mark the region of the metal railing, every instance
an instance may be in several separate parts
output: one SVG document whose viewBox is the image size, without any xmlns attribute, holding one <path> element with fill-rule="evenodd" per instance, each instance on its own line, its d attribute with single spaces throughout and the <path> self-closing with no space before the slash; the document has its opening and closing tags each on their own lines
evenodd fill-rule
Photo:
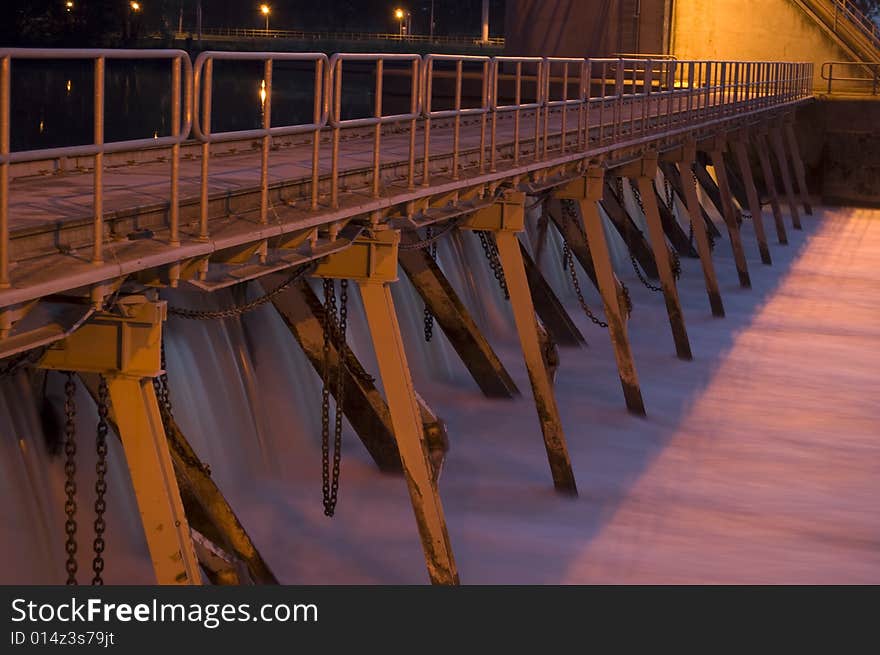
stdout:
<svg viewBox="0 0 880 655">
<path fill-rule="evenodd" d="M 849 0 L 832 0 L 835 8 L 834 24 L 835 32 L 838 28 L 840 19 L 843 18 L 847 20 L 860 30 L 867 39 L 871 41 L 874 47 L 880 49 L 880 28 L 875 21 L 866 15 L 855 5 Z"/>
<path fill-rule="evenodd" d="M 827 90 L 829 94 L 833 93 L 833 85 L 835 81 L 846 83 L 846 92 L 876 95 L 880 94 L 880 61 L 861 61 L 855 62 L 839 61 L 823 62 L 821 69 L 821 78 L 827 81 Z M 836 76 L 834 71 L 835 67 L 839 70 Z"/>
<path fill-rule="evenodd" d="M 329 79 L 325 72 L 329 67 L 328 57 L 322 53 L 277 53 L 261 52 L 243 53 L 221 52 L 203 52 L 196 60 L 194 67 L 195 88 L 199 91 L 193 96 L 193 134 L 202 144 L 200 198 L 200 216 L 199 239 L 208 240 L 209 176 L 210 144 L 219 142 L 261 138 L 260 223 L 268 224 L 268 190 L 269 156 L 272 136 L 312 133 L 312 192 L 311 203 L 313 210 L 318 208 L 319 156 L 320 134 L 328 122 L 327 100 Z M 262 125 L 260 129 L 240 130 L 215 133 L 211 129 L 214 62 L 219 60 L 232 61 L 263 61 L 263 77 L 261 87 Z M 314 67 L 314 81 L 311 123 L 279 125 L 272 125 L 273 85 L 273 65 L 275 61 L 311 63 Z M 175 234 L 172 228 L 172 243 L 175 243 Z"/>
<path fill-rule="evenodd" d="M 94 232 L 92 262 L 98 264 L 103 262 L 103 220 L 104 216 L 103 159 L 105 153 L 120 152 L 159 146 L 171 146 L 170 194 L 169 220 L 175 235 L 179 217 L 179 146 L 189 135 L 192 122 L 192 66 L 188 53 L 178 50 L 51 49 L 0 49 L 0 288 L 9 287 L 9 216 L 8 207 L 9 167 L 11 163 L 31 161 L 56 157 L 94 156 L 94 191 L 93 200 Z M 10 116 L 12 63 L 16 60 L 90 60 L 94 62 L 93 90 L 93 143 L 77 146 L 10 152 Z M 107 60 L 167 60 L 171 68 L 171 134 L 167 136 L 135 139 L 106 143 L 104 138 L 105 74 Z"/>
<path fill-rule="evenodd" d="M 449 158 L 452 180 L 461 177 L 465 155 L 474 174 L 495 173 L 503 163 L 509 170 L 523 171 L 521 158 L 528 158 L 527 165 L 614 147 L 617 143 L 644 144 L 740 115 L 785 106 L 812 95 L 813 64 L 782 62 L 744 62 L 516 57 L 486 57 L 462 55 L 364 54 L 278 53 L 204 52 L 192 67 L 182 51 L 82 51 L 0 50 L 0 283 L 9 286 L 9 165 L 42 158 L 88 154 L 95 156 L 94 233 L 93 262 L 102 262 L 103 220 L 102 154 L 164 145 L 172 148 L 168 246 L 179 246 L 179 147 L 190 132 L 201 145 L 201 170 L 199 240 L 209 241 L 209 164 L 212 144 L 231 140 L 261 139 L 260 220 L 268 223 L 268 180 L 271 137 L 280 135 L 311 134 L 312 159 L 310 189 L 312 212 L 340 207 L 341 133 L 346 130 L 372 130 L 372 159 L 367 181 L 373 198 L 382 197 L 383 131 L 408 134 L 408 154 L 404 158 L 397 138 L 393 165 L 406 166 L 406 190 L 415 190 L 418 156 L 422 156 L 422 186 L 431 185 L 431 159 Z M 95 60 L 95 136 L 93 144 L 10 153 L 10 66 L 16 58 L 48 59 L 67 58 Z M 103 143 L 103 65 L 106 59 L 168 59 L 172 66 L 172 133 L 167 137 Z M 220 61 L 262 61 L 265 96 L 261 128 L 214 133 L 212 129 L 213 63 Z M 310 123 L 273 125 L 272 105 L 278 83 L 271 79 L 275 61 L 300 62 L 314 74 Z M 344 117 L 343 76 L 350 69 L 374 76 L 372 111 L 364 117 Z M 398 76 L 409 75 L 409 96 L 390 114 L 383 108 L 383 85 L 388 63 Z M 321 149 L 330 141 L 329 203 L 320 203 Z M 479 133 L 469 131 L 470 143 L 462 146 L 462 121 L 473 118 Z M 438 148 L 431 138 L 442 118 L 446 147 Z M 423 150 L 417 151 L 417 130 L 423 129 Z M 401 194 L 400 186 L 391 185 L 384 195 Z M 465 98 L 464 81 L 473 85 Z"/>
<path fill-rule="evenodd" d="M 501 37 L 490 37 L 488 42 L 483 42 L 479 37 L 463 35 L 438 35 L 358 32 L 349 31 L 315 32 L 296 30 L 289 30 L 249 28 L 204 28 L 200 31 L 203 37 L 272 38 L 282 38 L 309 41 L 388 41 L 450 45 L 479 45 L 497 48 L 505 46 L 505 39 Z M 183 40 L 196 32 L 176 32 L 175 39 Z"/>
</svg>

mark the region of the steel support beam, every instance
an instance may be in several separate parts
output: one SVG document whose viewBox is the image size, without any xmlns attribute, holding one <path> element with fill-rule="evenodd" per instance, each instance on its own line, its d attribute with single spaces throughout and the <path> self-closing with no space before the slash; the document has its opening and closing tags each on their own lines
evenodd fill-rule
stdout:
<svg viewBox="0 0 880 655">
<path fill-rule="evenodd" d="M 648 195 L 654 195 L 654 203 L 658 210 L 663 230 L 666 236 L 679 255 L 687 257 L 697 257 L 697 253 L 694 249 L 690 242 L 688 234 L 683 230 L 676 218 L 674 213 L 666 204 L 665 198 L 662 197 L 656 187 L 655 179 L 651 179 L 651 185 L 652 193 Z M 644 199 L 644 193 L 641 189 L 641 183 L 639 181 L 640 191 Z"/>
<path fill-rule="evenodd" d="M 349 249 L 326 257 L 315 270 L 314 276 L 357 280 L 360 289 L 368 326 L 389 408 L 393 429 L 419 532 L 429 576 L 432 583 L 445 585 L 458 584 L 459 580 L 434 473 L 423 435 L 422 421 L 413 385 L 390 287 L 397 277 L 399 231 L 387 229 L 374 229 L 370 237 L 360 237 Z"/>
<path fill-rule="evenodd" d="M 755 134 L 754 143 L 759 159 L 762 175 L 773 213 L 778 242 L 781 246 L 788 244 L 787 232 L 783 218 L 775 177 L 771 163 L 767 143 L 767 132 L 766 127 L 759 126 Z"/>
<path fill-rule="evenodd" d="M 227 549 L 229 555 L 234 555 L 247 570 L 246 575 L 240 575 L 225 563 L 226 572 L 213 570 L 215 584 L 240 584 L 248 580 L 258 584 L 278 584 L 277 580 L 212 477 L 208 468 L 200 460 L 172 416 L 166 416 L 163 421 L 172 462 L 186 515 L 191 527 L 215 543 Z M 93 399 L 97 402 L 99 378 L 94 374 L 82 373 L 80 377 Z M 111 428 L 118 436 L 120 431 L 112 406 L 107 417 Z M 210 562 L 205 562 L 195 543 L 200 563 L 207 569 Z M 214 558 L 215 564 L 220 562 L 219 558 Z M 229 579 L 230 574 L 234 574 L 234 579 Z M 225 574 L 226 578 L 216 579 Z"/>
<path fill-rule="evenodd" d="M 556 191 L 557 198 L 575 200 L 587 238 L 591 245 L 590 254 L 598 279 L 598 287 L 603 301 L 609 333 L 613 347 L 625 400 L 628 410 L 634 414 L 644 416 L 646 412 L 627 332 L 625 314 L 618 291 L 618 284 L 612 265 L 598 204 L 603 196 L 604 170 L 600 168 L 589 168 L 586 177 Z"/>
<path fill-rule="evenodd" d="M 532 390 L 555 490 L 576 495 L 577 489 L 549 370 L 545 359 L 542 341 L 517 233 L 524 230 L 525 193 L 509 192 L 496 203 L 471 215 L 463 227 L 475 230 L 489 230 L 494 233 L 500 261 L 503 269 L 519 339 Z"/>
<path fill-rule="evenodd" d="M 430 311 L 484 395 L 488 397 L 509 398 L 520 394 L 513 380 L 437 263 L 423 250 L 401 250 L 398 254 L 400 265 Z M 403 243 L 412 243 L 414 238 L 402 235 Z"/>
<path fill-rule="evenodd" d="M 616 191 L 610 181 L 606 178 L 603 190 L 603 196 L 601 204 L 609 218 L 626 244 L 629 251 L 649 278 L 657 280 L 659 276 L 650 245 L 647 238 L 630 216 L 621 198 L 618 198 Z"/>
<path fill-rule="evenodd" d="M 791 216 L 794 229 L 800 230 L 802 227 L 797 200 L 792 181 L 783 139 L 781 126 L 777 125 L 771 125 L 769 129 L 769 137 L 775 155 L 782 180 Z"/>
<path fill-rule="evenodd" d="M 100 374 L 105 376 L 137 502 L 150 554 L 158 584 L 200 584 L 201 576 L 173 467 L 152 380 L 160 372 L 162 326 L 167 311 L 165 302 L 151 302 L 142 296 L 130 296 L 119 301 L 119 314 L 100 313 L 65 340 L 58 342 L 44 354 L 39 366 L 48 369 Z"/>
<path fill-rule="evenodd" d="M 676 194 L 681 198 L 686 200 L 686 185 L 689 187 L 697 183 L 692 167 L 689 163 L 684 176 L 674 162 L 661 159 L 658 163 L 661 171 L 666 179 L 671 183 Z M 714 237 L 721 238 L 721 233 L 706 211 L 702 204 L 699 203 L 699 213 L 703 220 L 706 231 Z M 685 186 L 685 177 L 687 178 Z"/>
<path fill-rule="evenodd" d="M 712 313 L 716 317 L 724 317 L 725 313 L 712 257 L 711 247 L 707 230 L 704 222 L 700 220 L 699 216 L 703 209 L 699 202 L 697 191 L 698 181 L 690 174 L 696 158 L 696 151 L 693 143 L 684 148 L 683 158 L 680 164 L 685 174 L 678 176 L 683 183 L 683 191 L 691 222 L 704 276 L 705 283 Z M 670 168 L 675 168 L 675 164 L 670 163 Z"/>
<path fill-rule="evenodd" d="M 786 142 L 794 166 L 795 176 L 798 187 L 798 191 L 805 211 L 808 216 L 813 214 L 812 207 L 809 198 L 809 193 L 806 181 L 806 174 L 798 143 L 794 129 L 794 117 L 790 114 L 783 119 L 783 127 L 786 138 Z"/>
<path fill-rule="evenodd" d="M 649 232 L 649 236 L 658 270 L 677 355 L 681 359 L 688 360 L 692 359 L 692 354 L 672 268 L 670 257 L 666 242 L 666 236 L 657 201 L 658 197 L 654 185 L 657 168 L 657 155 L 653 153 L 644 157 L 638 164 L 639 173 L 636 177 L 644 208 Z"/>
<path fill-rule="evenodd" d="M 747 149 L 748 134 L 740 131 L 734 138 L 731 144 L 732 149 L 738 164 L 748 201 L 748 205 L 754 227 L 760 255 L 762 262 L 767 265 L 771 265 L 772 261 L 765 231 L 761 205 L 753 177 Z"/>
<path fill-rule="evenodd" d="M 751 283 L 740 231 L 727 177 L 723 153 L 723 144 L 717 139 L 710 152 L 713 167 L 717 176 L 723 215 L 731 243 L 733 255 L 739 278 L 740 285 L 745 288 L 751 288 Z"/>
<path fill-rule="evenodd" d="M 533 260 L 525 245 L 520 242 L 521 253 L 530 291 L 535 307 L 536 312 L 547 331 L 549 338 L 556 343 L 565 346 L 580 346 L 587 341 L 566 310 L 564 306 Z"/>
<path fill-rule="evenodd" d="M 459 584 L 459 578 L 449 538 L 444 514 L 427 448 L 422 437 L 422 424 L 390 288 L 387 282 L 358 280 L 372 340 L 387 399 L 402 464 L 421 540 L 431 583 L 444 585 Z"/>
</svg>

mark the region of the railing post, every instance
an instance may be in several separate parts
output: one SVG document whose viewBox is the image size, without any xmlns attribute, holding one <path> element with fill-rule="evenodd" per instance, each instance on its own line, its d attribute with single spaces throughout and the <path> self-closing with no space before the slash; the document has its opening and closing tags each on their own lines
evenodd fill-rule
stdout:
<svg viewBox="0 0 880 655">
<path fill-rule="evenodd" d="M 208 228 L 208 184 L 209 168 L 211 121 L 213 60 L 209 58 L 204 62 L 202 90 L 197 88 L 196 92 L 203 92 L 201 121 L 202 131 L 206 138 L 202 145 L 200 192 L 200 216 L 199 241 L 207 241 L 209 237 Z"/>
<path fill-rule="evenodd" d="M 94 195 L 93 199 L 94 221 L 94 238 L 92 264 L 103 264 L 103 161 L 104 129 L 104 101 L 105 59 L 102 55 L 95 59 L 94 72 L 94 143 L 98 149 L 94 156 Z"/>
<path fill-rule="evenodd" d="M 10 165 L 6 160 L 10 152 L 10 91 L 11 59 L 8 55 L 0 59 L 0 159 L 3 159 L 0 163 L 0 288 L 6 288 L 10 287 L 9 270 L 9 173 Z"/>
<path fill-rule="evenodd" d="M 171 153 L 171 173 L 169 211 L 170 245 L 175 247 L 180 245 L 179 228 L 179 184 L 180 162 L 180 142 L 172 144 Z M 172 62 L 171 126 L 171 136 L 180 139 L 181 121 L 181 58 L 175 58 Z"/>
<path fill-rule="evenodd" d="M 262 126 L 264 134 L 261 140 L 260 196 L 260 224 L 268 224 L 268 181 L 269 155 L 271 144 L 271 137 L 269 133 L 271 127 L 272 81 L 273 62 L 271 58 L 267 58 L 264 63 L 264 71 L 263 78 L 265 95 L 262 103 Z"/>
</svg>

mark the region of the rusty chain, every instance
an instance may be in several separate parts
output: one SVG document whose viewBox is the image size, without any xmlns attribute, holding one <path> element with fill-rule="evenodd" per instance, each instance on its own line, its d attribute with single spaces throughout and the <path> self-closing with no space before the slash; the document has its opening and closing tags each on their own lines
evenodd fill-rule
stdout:
<svg viewBox="0 0 880 655">
<path fill-rule="evenodd" d="M 181 318 L 195 320 L 213 320 L 237 317 L 254 310 L 269 302 L 289 288 L 306 274 L 315 268 L 316 263 L 310 262 L 301 266 L 286 280 L 268 292 L 256 299 L 245 304 L 217 311 L 197 310 L 168 305 L 168 311 L 170 315 L 177 316 Z"/>
<path fill-rule="evenodd" d="M 672 273 L 675 280 L 679 279 L 682 271 L 681 266 L 681 262 L 678 254 L 674 247 L 669 249 Z M 647 215 L 641 194 L 637 186 L 631 184 L 630 186 L 637 204 L 643 215 L 647 218 Z M 653 288 L 649 286 L 648 288 Z"/>
<path fill-rule="evenodd" d="M 322 398 L 321 418 L 322 422 L 322 489 L 324 514 L 330 518 L 334 515 L 338 497 L 339 478 L 341 462 L 342 416 L 344 385 L 341 357 L 336 373 L 335 386 L 336 403 L 335 407 L 333 457 L 332 470 L 330 462 L 330 433 L 329 402 L 333 380 L 331 380 L 331 342 L 338 337 L 344 341 L 347 324 L 347 280 L 341 280 L 340 306 L 337 311 L 335 284 L 333 279 L 323 278 L 324 308 L 322 318 L 324 338 L 323 343 Z"/>
<path fill-rule="evenodd" d="M 424 327 L 424 338 L 426 342 L 431 342 L 433 337 L 434 316 L 425 302 L 423 311 Z M 433 239 L 433 227 L 429 225 L 426 229 L 426 240 L 430 243 L 425 248 L 429 257 L 436 263 L 437 259 L 437 241 Z"/>
<path fill-rule="evenodd" d="M 65 541 L 67 581 L 66 585 L 78 585 L 76 576 L 78 567 L 76 555 L 78 547 L 76 537 L 77 528 L 76 515 L 77 508 L 76 497 L 76 454 L 77 450 L 76 439 L 76 401 L 75 397 L 76 389 L 73 372 L 67 371 L 64 389 L 65 395 L 64 411 L 65 415 L 65 429 L 64 450 L 66 459 L 64 464 L 65 480 L 64 488 L 66 497 L 65 506 L 66 521 L 65 526 L 66 541 Z"/>
<path fill-rule="evenodd" d="M 490 232 L 479 230 L 475 230 L 478 237 L 485 256 L 488 261 L 494 277 L 498 282 L 500 288 L 506 300 L 510 299 L 509 291 L 503 269 L 499 259 L 499 254 L 493 237 Z"/>
<path fill-rule="evenodd" d="M 105 497 L 107 490 L 106 476 L 108 468 L 107 461 L 108 447 L 107 443 L 109 404 L 109 392 L 106 378 L 101 374 L 98 389 L 97 406 L 99 418 L 97 427 L 96 448 L 97 457 L 96 466 L 96 472 L 97 476 L 95 484 L 96 499 L 94 506 L 95 515 L 94 528 L 95 535 L 93 546 L 95 555 L 92 564 L 94 575 L 92 584 L 98 586 L 103 585 L 103 578 L 105 541 L 103 537 L 107 526 L 104 517 L 106 509 Z"/>
</svg>

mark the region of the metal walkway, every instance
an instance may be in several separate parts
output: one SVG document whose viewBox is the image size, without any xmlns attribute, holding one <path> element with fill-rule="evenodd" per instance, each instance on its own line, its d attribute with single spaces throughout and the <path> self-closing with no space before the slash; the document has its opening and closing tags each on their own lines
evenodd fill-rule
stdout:
<svg viewBox="0 0 880 655">
<path fill-rule="evenodd" d="M 553 382 L 554 340 L 576 345 L 584 340 L 519 238 L 532 208 L 554 223 L 567 245 L 573 277 L 576 259 L 600 294 L 608 332 L 626 407 L 636 416 L 647 413 L 627 329 L 631 297 L 612 266 L 603 208 L 661 295 L 676 356 L 685 362 L 694 358 L 678 292 L 676 254 L 698 258 L 712 316 L 725 315 L 711 244 L 720 233 L 697 195 L 700 186 L 723 220 L 740 286 L 752 285 L 740 223 L 748 210 L 763 265 L 773 261 L 753 167 L 771 204 L 777 241 L 788 242 L 770 154 L 774 156 L 793 228 L 801 228 L 800 207 L 811 213 L 792 121 L 792 111 L 812 98 L 813 65 L 787 62 L 714 62 L 640 58 L 573 59 L 391 54 L 203 53 L 193 65 L 182 51 L 0 51 L 0 359 L 30 351 L 41 368 L 81 373 L 88 384 L 101 375 L 104 407 L 112 403 L 159 582 L 173 584 L 198 582 L 198 564 L 177 480 L 194 475 L 182 487 L 210 496 L 202 504 L 224 508 L 208 528 L 238 544 L 255 580 L 272 578 L 224 500 L 191 451 L 183 461 L 168 451 L 167 433 L 184 443 L 169 408 L 157 404 L 154 380 L 162 378 L 162 329 L 168 308 L 156 289 L 184 286 L 210 292 L 254 280 L 272 290 L 260 302 L 271 301 L 325 380 L 327 400 L 333 368 L 336 398 L 348 398 L 347 416 L 379 468 L 404 472 L 431 582 L 457 584 L 458 575 L 437 483 L 445 445 L 438 419 L 414 390 L 390 286 L 403 268 L 485 395 L 512 396 L 518 389 L 429 252 L 431 242 L 455 229 L 477 232 L 511 306 L 554 488 L 562 494 L 578 494 Z M 9 153 L 10 68 L 20 59 L 92 59 L 95 68 L 94 143 L 76 147 Z M 105 70 L 108 60 L 164 59 L 171 70 L 171 134 L 119 143 L 104 143 Z M 212 91 L 214 68 L 229 60 L 262 62 L 265 92 L 262 128 L 222 133 L 211 128 L 224 106 Z M 385 398 L 359 369 L 345 345 L 344 311 L 331 321 L 333 279 L 358 285 Z M 273 67 L 283 61 L 311 71 L 310 122 L 285 126 L 273 123 Z M 345 110 L 345 76 L 366 69 L 372 73 L 372 114 L 352 117 Z M 626 210 L 622 181 L 632 186 L 647 228 L 644 234 Z M 87 172 L 28 179 L 34 168 L 60 168 L 63 160 Z M 305 274 L 325 279 L 324 306 L 300 280 Z M 668 186 L 666 202 L 655 185 L 660 173 Z M 676 194 L 686 219 L 676 219 Z"/>
</svg>

